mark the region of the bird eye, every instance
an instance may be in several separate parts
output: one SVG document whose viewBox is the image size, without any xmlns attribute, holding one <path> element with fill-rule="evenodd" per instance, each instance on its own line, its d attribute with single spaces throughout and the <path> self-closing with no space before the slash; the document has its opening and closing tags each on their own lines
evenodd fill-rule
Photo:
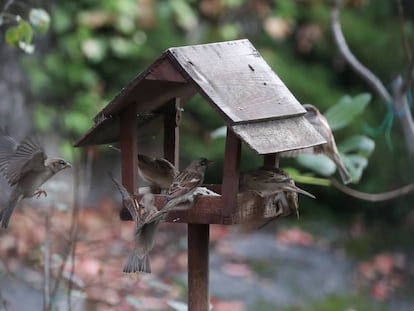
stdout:
<svg viewBox="0 0 414 311">
<path fill-rule="evenodd" d="M 64 165 L 66 163 L 62 160 L 58 160 L 60 161 L 58 162 L 60 165 Z"/>
</svg>

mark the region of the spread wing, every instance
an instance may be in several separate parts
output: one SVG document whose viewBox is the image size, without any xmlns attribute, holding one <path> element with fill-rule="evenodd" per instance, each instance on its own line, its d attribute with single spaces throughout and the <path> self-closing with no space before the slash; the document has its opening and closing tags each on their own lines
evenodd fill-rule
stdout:
<svg viewBox="0 0 414 311">
<path fill-rule="evenodd" d="M 170 187 L 167 196 L 168 201 L 173 199 L 184 195 L 190 192 L 195 190 L 197 187 L 201 185 L 202 181 L 202 177 L 200 173 L 192 171 L 184 171 L 179 174 Z"/>
<path fill-rule="evenodd" d="M 17 148 L 17 142 L 10 136 L 6 130 L 0 127 L 0 171 L 4 174 L 6 174 L 7 165 L 8 165 L 10 157 L 14 154 Z"/>
<path fill-rule="evenodd" d="M 35 138 L 31 137 L 24 140 L 18 145 L 16 149 L 14 154 L 10 157 L 7 165 L 6 174 L 6 178 L 12 186 L 16 184 L 22 177 L 29 172 L 41 171 L 45 169 L 45 165 L 44 163 L 47 158 L 46 154 L 44 153 L 43 149 Z"/>
<path fill-rule="evenodd" d="M 130 213 L 135 222 L 138 224 L 140 220 L 139 213 L 138 211 L 139 207 L 135 200 L 132 198 L 130 194 L 122 184 L 110 173 L 109 174 L 109 175 L 119 191 L 121 195 L 124 207 L 126 207 Z"/>
</svg>

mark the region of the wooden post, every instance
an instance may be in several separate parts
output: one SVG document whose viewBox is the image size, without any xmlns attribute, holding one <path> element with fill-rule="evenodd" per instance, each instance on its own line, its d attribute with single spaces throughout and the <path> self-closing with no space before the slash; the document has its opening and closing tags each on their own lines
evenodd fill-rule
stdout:
<svg viewBox="0 0 414 311">
<path fill-rule="evenodd" d="M 188 289 L 189 287 L 188 296 L 188 303 L 189 311 L 209 311 L 209 224 L 188 224 Z"/>
<path fill-rule="evenodd" d="M 263 165 L 266 167 L 278 167 L 279 163 L 279 158 L 278 154 L 274 153 L 272 154 L 268 154 L 264 155 L 263 160 Z"/>
<path fill-rule="evenodd" d="M 137 160 L 137 118 L 135 106 L 134 104 L 130 104 L 120 115 L 120 137 L 121 159 L 122 185 L 132 194 L 135 194 L 137 190 Z M 124 206 L 120 213 L 120 218 L 123 220 L 133 220 L 128 210 Z"/>
<path fill-rule="evenodd" d="M 172 163 L 179 170 L 179 125 L 181 117 L 180 98 L 175 98 L 167 103 L 163 111 L 164 113 L 164 157 Z"/>
<path fill-rule="evenodd" d="M 237 200 L 237 196 L 239 185 L 239 171 L 241 151 L 241 142 L 239 138 L 235 135 L 232 129 L 228 125 L 227 131 L 224 160 L 223 174 L 222 187 L 222 191 L 223 213 L 224 223 L 231 223 L 231 216 L 234 211 L 236 207 Z"/>
<path fill-rule="evenodd" d="M 189 311 L 209 311 L 209 224 L 188 224 L 188 305 Z M 179 167 L 179 125 L 181 117 L 181 110 L 179 98 L 176 98 L 167 103 L 163 111 L 164 113 L 164 157 L 175 165 L 178 170 Z"/>
</svg>

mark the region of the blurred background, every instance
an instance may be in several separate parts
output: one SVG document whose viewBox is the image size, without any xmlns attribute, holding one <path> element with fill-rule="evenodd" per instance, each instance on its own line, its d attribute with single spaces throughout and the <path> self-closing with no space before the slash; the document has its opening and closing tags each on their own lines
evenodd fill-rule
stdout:
<svg viewBox="0 0 414 311">
<path fill-rule="evenodd" d="M 400 123 L 401 114 L 349 66 L 339 51 L 332 33 L 331 11 L 334 1 L 312 0 L 188 0 L 156 1 L 152 0 L 4 1 L 0 2 L 0 124 L 18 139 L 36 132 L 49 155 L 60 155 L 74 164 L 73 170 L 60 173 L 45 185 L 48 198 L 24 200 L 13 216 L 10 229 L 0 231 L 0 310 L 186 310 L 186 225 L 163 223 L 151 256 L 153 274 L 133 276 L 121 274 L 126 255 L 132 244 L 132 223 L 119 221 L 120 200 L 107 175 L 108 170 L 119 174 L 119 153 L 108 146 L 73 149 L 73 145 L 93 124 L 93 117 L 128 83 L 169 47 L 248 38 L 299 101 L 315 105 L 326 115 L 332 126 L 340 151 L 354 178 L 351 188 L 365 193 L 383 193 L 412 183 L 414 179 L 414 161 Z M 386 201 L 369 202 L 346 195 L 331 185 L 328 177 L 335 173 L 331 166 L 308 159 L 281 159 L 280 165 L 293 175 L 300 186 L 316 195 L 316 200 L 300 197 L 300 220 L 293 216 L 279 219 L 258 230 L 259 223 L 232 227 L 212 226 L 210 270 L 212 310 L 414 310 L 414 213 L 412 192 Z M 342 0 L 340 22 L 350 49 L 359 60 L 377 76 L 392 95 L 392 82 L 399 76 L 405 78 L 413 70 L 414 46 L 414 3 L 409 0 Z M 219 133 L 224 120 L 197 94 L 184 107 L 180 147 L 182 168 L 196 157 L 204 156 L 216 162 L 207 172 L 206 183 L 221 183 L 225 137 Z M 160 156 L 161 128 L 156 124 L 140 132 L 140 152 Z M 262 159 L 243 145 L 242 171 L 262 165 Z M 2 205 L 11 191 L 2 176 L 0 193 Z M 405 94 L 407 105 L 412 108 L 412 79 L 407 85 Z M 333 123 L 347 119 L 341 126 Z"/>
</svg>

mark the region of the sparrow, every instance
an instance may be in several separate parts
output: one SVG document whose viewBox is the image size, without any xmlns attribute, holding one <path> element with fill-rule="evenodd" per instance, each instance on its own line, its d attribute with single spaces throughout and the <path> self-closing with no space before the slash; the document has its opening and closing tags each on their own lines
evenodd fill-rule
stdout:
<svg viewBox="0 0 414 311">
<path fill-rule="evenodd" d="M 240 191 L 251 191 L 264 198 L 273 196 L 281 192 L 297 192 L 312 198 L 315 198 L 315 196 L 304 190 L 296 186 L 293 180 L 286 172 L 279 168 L 274 167 L 270 168 L 261 167 L 260 169 L 247 172 L 241 175 L 239 182 Z"/>
<path fill-rule="evenodd" d="M 151 188 L 155 187 L 164 190 L 168 189 L 178 174 L 178 170 L 167 160 L 163 158 L 158 158 L 147 156 L 142 154 L 138 154 L 138 172 L 141 177 L 149 184 Z"/>
<path fill-rule="evenodd" d="M 129 255 L 126 263 L 123 269 L 123 272 L 128 273 L 136 273 L 140 272 L 147 273 L 151 273 L 151 270 L 148 253 L 153 249 L 155 236 L 158 230 L 159 225 L 166 214 L 165 212 L 159 212 L 154 203 L 154 195 L 150 193 L 145 194 L 138 203 L 135 199 L 117 179 L 110 174 L 112 180 L 121 194 L 123 205 L 126 209 L 127 208 L 133 219 L 135 224 L 134 229 L 134 247 L 132 251 Z"/>
<path fill-rule="evenodd" d="M 352 179 L 348 171 L 344 165 L 337 148 L 335 140 L 331 129 L 326 118 L 320 112 L 316 107 L 310 104 L 304 104 L 303 106 L 306 111 L 305 117 L 314 127 L 319 133 L 328 143 L 318 146 L 312 148 L 312 152 L 316 154 L 322 153 L 329 157 L 336 165 L 340 174 L 343 183 L 346 184 L 350 183 Z"/>
<path fill-rule="evenodd" d="M 194 193 L 198 187 L 202 185 L 204 181 L 205 172 L 208 165 L 213 162 L 205 158 L 200 158 L 195 160 L 184 170 L 177 175 L 168 190 L 166 197 L 166 204 L 162 210 L 168 210 L 174 209 L 176 210 L 181 209 L 187 209 L 192 207 Z"/>
<path fill-rule="evenodd" d="M 72 166 L 62 158 L 48 158 L 43 149 L 34 137 L 27 138 L 18 143 L 11 137 L 5 129 L 0 128 L 0 170 L 10 185 L 14 187 L 6 205 L 0 211 L 1 228 L 7 228 L 14 209 L 22 199 L 37 196 L 37 198 L 43 193 L 46 197 L 48 193 L 38 188 L 50 178 L 60 171 Z"/>
</svg>

